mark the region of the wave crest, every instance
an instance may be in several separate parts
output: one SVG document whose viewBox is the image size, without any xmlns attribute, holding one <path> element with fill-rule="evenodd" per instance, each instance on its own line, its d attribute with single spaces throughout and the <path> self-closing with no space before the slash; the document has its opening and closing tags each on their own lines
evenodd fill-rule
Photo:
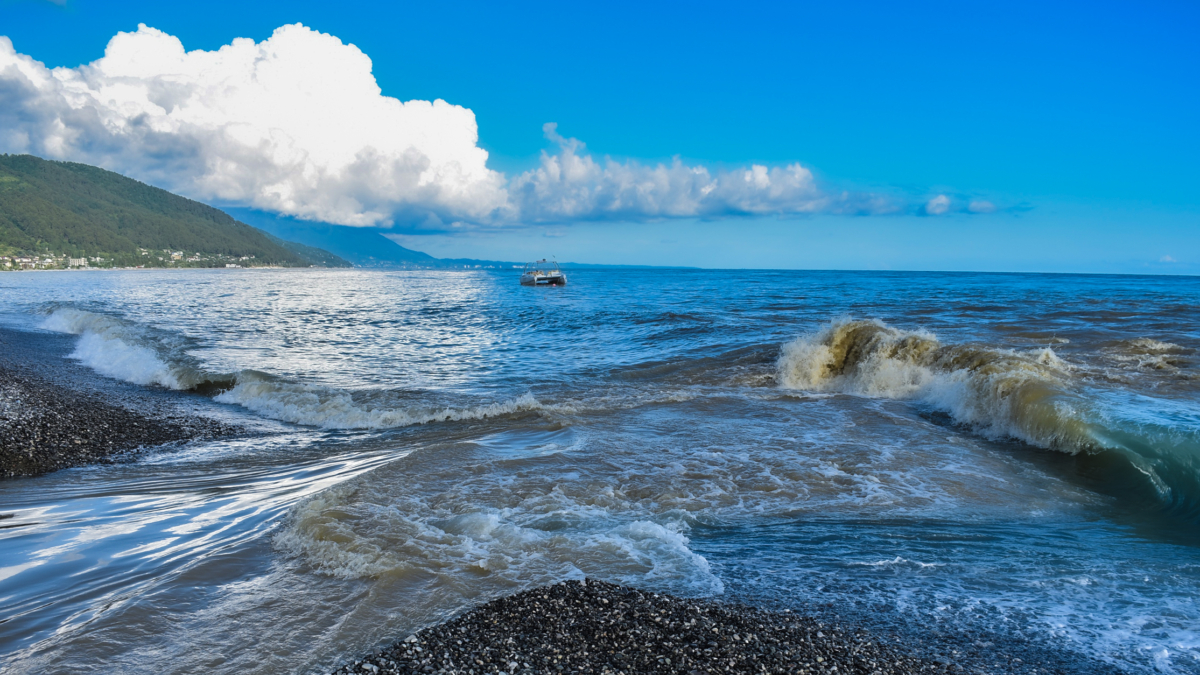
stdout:
<svg viewBox="0 0 1200 675">
<path fill-rule="evenodd" d="M 109 316 L 72 308 L 57 308 L 50 313 L 40 326 L 44 329 L 81 336 L 70 356 L 103 375 L 141 385 L 155 385 L 177 390 L 190 390 L 206 387 L 224 380 L 231 380 L 231 376 L 217 376 L 204 372 L 197 362 L 186 354 L 186 339 L 164 334 L 159 335 L 150 329 Z"/>
<path fill-rule="evenodd" d="M 358 400 L 348 391 L 308 384 L 283 381 L 252 371 L 243 371 L 232 388 L 216 396 L 215 401 L 239 405 L 261 415 L 288 422 L 334 429 L 385 429 L 433 422 L 478 419 L 543 409 L 542 404 L 529 393 L 506 401 L 463 408 L 394 407 L 384 403 L 374 404 L 370 401 Z"/>
<path fill-rule="evenodd" d="M 1119 342 L 1110 351 L 1110 358 L 1124 369 L 1145 372 L 1157 371 L 1165 374 L 1176 375 L 1193 365 L 1194 351 L 1178 344 L 1147 338 L 1138 338 Z"/>
<path fill-rule="evenodd" d="M 953 419 L 994 438 L 1012 437 L 1040 447 L 1082 456 L 1097 474 L 1104 473 L 1115 494 L 1142 493 L 1158 506 L 1189 519 L 1200 519 L 1200 438 L 1192 409 L 1168 410 L 1163 401 L 1106 406 L 1101 398 L 1085 396 L 1072 379 L 1072 368 L 1048 348 L 1029 352 L 964 345 L 943 344 L 930 332 L 901 330 L 879 321 L 843 318 L 783 346 L 777 365 L 777 383 L 783 388 L 840 392 L 877 397 L 913 399 L 950 414 Z M 1141 348 L 1176 349 L 1176 345 L 1141 343 Z"/>
<path fill-rule="evenodd" d="M 1091 446 L 1092 440 L 1077 413 L 1082 402 L 1064 387 L 1071 368 L 1050 349 L 1022 352 L 958 345 L 944 345 L 930 332 L 900 330 L 877 320 L 857 320 L 845 318 L 832 322 L 814 334 L 801 337 L 785 345 L 777 363 L 777 381 L 784 388 L 842 392 L 884 398 L 918 398 L 950 413 L 957 421 L 975 426 L 991 436 L 1011 436 L 1040 446 L 1078 450 Z"/>
<path fill-rule="evenodd" d="M 219 402 L 237 405 L 264 416 L 291 423 L 335 429 L 385 429 L 433 422 L 479 419 L 546 408 L 529 393 L 509 400 L 459 408 L 428 406 L 409 403 L 398 405 L 395 397 L 383 392 L 356 394 L 346 390 L 284 380 L 255 370 L 245 370 L 235 373 L 215 373 L 205 370 L 197 359 L 186 352 L 196 344 L 183 337 L 110 316 L 67 307 L 53 309 L 42 323 L 44 329 L 77 335 L 79 339 L 71 356 L 102 375 L 141 385 L 152 385 L 213 396 Z"/>
</svg>

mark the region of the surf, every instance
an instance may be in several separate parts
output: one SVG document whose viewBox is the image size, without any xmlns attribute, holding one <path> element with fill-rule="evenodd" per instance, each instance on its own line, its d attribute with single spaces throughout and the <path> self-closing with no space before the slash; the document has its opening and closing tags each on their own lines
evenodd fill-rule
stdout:
<svg viewBox="0 0 1200 675">
<path fill-rule="evenodd" d="M 780 388 L 910 400 L 947 414 L 957 423 L 991 439 L 1014 439 L 1039 448 L 1075 455 L 1112 484 L 1113 492 L 1131 491 L 1126 497 L 1149 499 L 1170 514 L 1200 522 L 1200 411 L 1156 399 L 1091 390 L 1075 378 L 1075 367 L 1060 358 L 1050 347 L 1022 351 L 967 344 L 945 344 L 929 331 L 900 329 L 878 320 L 840 318 L 783 345 L 777 362 L 776 380 Z"/>
<path fill-rule="evenodd" d="M 461 406 L 439 405 L 418 399 L 401 405 L 388 391 L 352 391 L 311 383 L 292 381 L 248 368 L 234 373 L 211 372 L 203 367 L 201 361 L 187 352 L 198 345 L 192 340 L 111 315 L 67 307 L 52 308 L 41 324 L 42 329 L 79 336 L 74 351 L 68 355 L 101 375 L 144 386 L 156 386 L 210 396 L 218 402 L 235 405 L 268 418 L 299 425 L 342 430 L 379 430 L 438 422 L 476 420 L 550 409 L 528 393 L 503 400 Z"/>
</svg>

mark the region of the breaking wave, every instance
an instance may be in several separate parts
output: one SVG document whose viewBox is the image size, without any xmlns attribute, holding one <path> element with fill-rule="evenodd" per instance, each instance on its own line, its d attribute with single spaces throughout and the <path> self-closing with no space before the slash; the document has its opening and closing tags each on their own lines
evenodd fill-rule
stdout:
<svg viewBox="0 0 1200 675">
<path fill-rule="evenodd" d="M 235 386 L 215 397 L 218 402 L 237 404 L 263 416 L 292 423 L 338 429 L 385 429 L 434 422 L 479 419 L 542 409 L 542 404 L 529 394 L 505 401 L 464 408 L 394 407 L 383 402 L 375 404 L 338 389 L 284 381 L 253 371 L 244 371 L 237 376 Z"/>
<path fill-rule="evenodd" d="M 1143 492 L 1149 487 L 1156 503 L 1191 519 L 1200 518 L 1200 415 L 1188 408 L 1165 406 L 1163 400 L 1140 406 L 1137 400 L 1114 401 L 1111 396 L 1090 395 L 1073 381 L 1072 368 L 1049 348 L 1025 351 L 943 343 L 929 331 L 898 329 L 880 321 L 842 318 L 784 345 L 777 363 L 777 383 L 784 388 L 914 400 L 949 414 L 954 420 L 992 438 L 1014 438 L 1035 446 L 1098 459 L 1096 463 L 1121 483 L 1133 476 Z M 1178 347 L 1172 344 L 1137 340 L 1137 348 L 1166 352 Z"/>
<path fill-rule="evenodd" d="M 1119 365 L 1125 368 L 1140 371 L 1155 371 L 1173 374 L 1180 374 L 1182 370 L 1189 368 L 1193 361 L 1193 351 L 1174 343 L 1147 338 L 1138 338 L 1119 342 L 1109 352 L 1109 357 Z"/>
<path fill-rule="evenodd" d="M 167 334 L 154 334 L 150 329 L 109 316 L 71 308 L 59 308 L 52 311 L 41 324 L 44 329 L 80 336 L 75 349 L 69 356 L 103 375 L 141 385 L 156 385 L 177 390 L 190 390 L 203 387 L 214 380 L 214 376 L 203 371 L 195 360 L 185 353 L 189 345 L 185 339 Z"/>
<path fill-rule="evenodd" d="M 878 321 L 841 319 L 830 324 L 814 335 L 799 338 L 785 345 L 778 362 L 778 381 L 785 388 L 849 393 L 888 398 L 919 398 L 951 414 L 959 422 L 969 424 L 994 437 L 1011 436 L 1045 448 L 1084 449 L 1092 439 L 1079 414 L 1083 401 L 1067 389 L 1070 367 L 1049 348 L 1027 352 L 942 344 L 933 334 L 923 331 L 902 331 Z"/>
<path fill-rule="evenodd" d="M 44 329 L 80 336 L 70 356 L 103 375 L 132 383 L 211 395 L 219 402 L 238 405 L 263 416 L 291 423 L 333 429 L 383 429 L 435 422 L 480 419 L 536 410 L 545 408 L 532 395 L 526 394 L 509 400 L 459 408 L 431 406 L 410 402 L 400 406 L 387 392 L 351 392 L 331 387 L 289 381 L 253 370 L 245 370 L 235 373 L 211 373 L 186 351 L 196 345 L 186 338 L 105 315 L 72 308 L 56 308 L 41 322 Z"/>
</svg>

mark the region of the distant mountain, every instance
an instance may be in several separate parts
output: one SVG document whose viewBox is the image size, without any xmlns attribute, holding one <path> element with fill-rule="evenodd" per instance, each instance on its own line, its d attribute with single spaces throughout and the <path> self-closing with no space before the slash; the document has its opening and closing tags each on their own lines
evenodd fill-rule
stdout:
<svg viewBox="0 0 1200 675">
<path fill-rule="evenodd" d="M 220 210 L 100 168 L 78 163 L 51 161 L 28 155 L 0 155 L 0 253 L 15 254 L 53 253 L 102 261 L 115 266 L 222 266 L 235 261 L 243 265 L 322 266 L 350 266 L 346 261 L 324 250 L 283 241 L 235 219 Z"/>
<path fill-rule="evenodd" d="M 246 208 L 233 207 L 225 209 L 240 219 L 274 236 L 327 250 L 359 266 L 372 267 L 401 267 L 405 266 L 442 267 L 447 266 L 438 259 L 428 254 L 403 247 L 385 236 L 382 230 L 375 228 L 353 227 L 299 221 Z"/>
<path fill-rule="evenodd" d="M 269 240 L 293 252 L 313 265 L 321 267 L 354 267 L 352 263 L 326 250 L 320 248 L 282 239 L 267 232 L 263 232 Z"/>
<path fill-rule="evenodd" d="M 227 207 L 227 211 L 239 219 L 275 236 L 331 251 L 358 266 L 370 267 L 471 268 L 510 268 L 523 265 L 525 261 L 506 261 L 462 258 L 458 259 L 438 258 L 400 245 L 388 236 L 389 231 L 377 228 L 341 226 L 296 220 L 243 207 Z M 560 263 L 564 269 L 598 268 L 646 268 L 650 266 L 607 265 L 576 263 Z"/>
<path fill-rule="evenodd" d="M 343 226 L 298 221 L 259 212 L 250 209 L 233 207 L 226 210 L 243 220 L 250 223 L 273 236 L 329 251 L 357 266 L 371 267 L 440 266 L 437 259 L 425 253 L 408 249 L 383 236 L 380 229 Z"/>
</svg>

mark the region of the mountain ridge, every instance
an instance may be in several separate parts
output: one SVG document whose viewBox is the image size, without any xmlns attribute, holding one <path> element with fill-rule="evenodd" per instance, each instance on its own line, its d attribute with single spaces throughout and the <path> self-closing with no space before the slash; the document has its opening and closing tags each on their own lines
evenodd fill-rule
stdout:
<svg viewBox="0 0 1200 675">
<path fill-rule="evenodd" d="M 107 170 L 85 164 L 48 160 L 30 155 L 0 154 L 0 255 L 55 255 L 66 258 L 86 259 L 98 266 L 207 267 L 241 264 L 248 266 L 350 266 L 332 253 L 281 240 L 272 240 L 267 233 L 241 222 L 221 210 Z"/>
</svg>

